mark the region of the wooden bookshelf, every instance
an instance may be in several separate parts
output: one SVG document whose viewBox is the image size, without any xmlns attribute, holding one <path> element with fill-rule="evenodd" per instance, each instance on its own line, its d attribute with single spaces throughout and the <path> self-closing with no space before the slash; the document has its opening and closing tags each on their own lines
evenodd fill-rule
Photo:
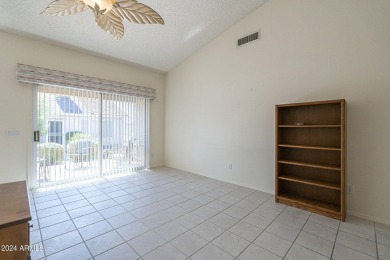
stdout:
<svg viewBox="0 0 390 260">
<path fill-rule="evenodd" d="M 346 104 L 345 100 L 331 100 L 315 102 L 278 105 L 276 105 L 276 176 L 275 180 L 276 190 L 275 201 L 345 221 L 345 125 Z"/>
</svg>

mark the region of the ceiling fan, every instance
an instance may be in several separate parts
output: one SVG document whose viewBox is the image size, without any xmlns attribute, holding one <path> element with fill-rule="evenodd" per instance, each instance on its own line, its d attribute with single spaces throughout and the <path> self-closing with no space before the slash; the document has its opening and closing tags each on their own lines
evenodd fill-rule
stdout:
<svg viewBox="0 0 390 260">
<path fill-rule="evenodd" d="M 94 14 L 96 23 L 101 29 L 107 32 L 116 39 L 119 40 L 124 36 L 124 27 L 122 19 L 126 19 L 132 23 L 143 24 L 164 24 L 164 20 L 158 13 L 148 6 L 141 3 L 135 0 L 56 0 L 49 4 L 41 14 L 49 16 L 62 16 L 71 15 L 85 11 L 89 8 Z"/>
</svg>

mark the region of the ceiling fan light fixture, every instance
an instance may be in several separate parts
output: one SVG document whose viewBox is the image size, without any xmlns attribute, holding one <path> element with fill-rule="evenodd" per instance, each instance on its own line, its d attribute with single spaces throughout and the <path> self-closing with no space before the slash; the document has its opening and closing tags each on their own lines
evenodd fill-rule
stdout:
<svg viewBox="0 0 390 260">
<path fill-rule="evenodd" d="M 102 11 L 104 10 L 103 14 L 105 14 L 107 13 L 113 8 L 114 0 L 81 0 L 92 9 L 93 9 L 96 11 Z M 96 10 L 97 9 L 99 10 Z"/>
<path fill-rule="evenodd" d="M 89 9 L 94 13 L 96 23 L 100 28 L 108 33 L 116 39 L 119 40 L 124 36 L 124 27 L 122 19 L 125 19 L 132 23 L 141 24 L 159 24 L 164 25 L 165 23 L 162 17 L 155 11 L 147 5 L 140 3 L 136 0 L 55 0 L 50 4 L 49 4 L 41 14 L 49 16 L 64 16 L 71 15 L 82 12 Z"/>
</svg>

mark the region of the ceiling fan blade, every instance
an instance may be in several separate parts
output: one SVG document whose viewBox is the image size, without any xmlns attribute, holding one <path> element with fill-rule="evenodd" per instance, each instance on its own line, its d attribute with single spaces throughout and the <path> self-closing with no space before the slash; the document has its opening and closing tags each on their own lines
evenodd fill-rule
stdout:
<svg viewBox="0 0 390 260">
<path fill-rule="evenodd" d="M 106 14 L 95 14 L 95 20 L 97 25 L 103 30 L 107 32 L 111 35 L 116 39 L 119 40 L 123 37 L 124 33 L 124 27 L 122 21 L 122 19 L 116 14 L 111 11 Z"/>
<path fill-rule="evenodd" d="M 43 15 L 52 16 L 61 16 L 72 15 L 83 11 L 87 9 L 87 6 L 82 1 L 78 0 L 58 0 L 54 1 L 50 4 L 46 8 L 41 14 Z"/>
<path fill-rule="evenodd" d="M 112 11 L 121 17 L 126 19 L 133 23 L 142 24 L 164 24 L 164 20 L 158 13 L 148 6 L 138 2 L 134 0 L 117 0 L 114 4 Z"/>
</svg>

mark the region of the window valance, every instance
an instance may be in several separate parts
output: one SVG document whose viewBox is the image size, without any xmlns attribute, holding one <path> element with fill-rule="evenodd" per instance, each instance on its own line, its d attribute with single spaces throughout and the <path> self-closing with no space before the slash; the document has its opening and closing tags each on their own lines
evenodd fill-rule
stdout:
<svg viewBox="0 0 390 260">
<path fill-rule="evenodd" d="M 17 64 L 16 73 L 17 81 L 22 82 L 46 85 L 67 87 L 98 91 L 108 93 L 114 93 L 139 97 L 147 98 L 152 100 L 156 98 L 156 89 L 134 85 L 86 76 L 70 73 L 22 64 Z"/>
</svg>

